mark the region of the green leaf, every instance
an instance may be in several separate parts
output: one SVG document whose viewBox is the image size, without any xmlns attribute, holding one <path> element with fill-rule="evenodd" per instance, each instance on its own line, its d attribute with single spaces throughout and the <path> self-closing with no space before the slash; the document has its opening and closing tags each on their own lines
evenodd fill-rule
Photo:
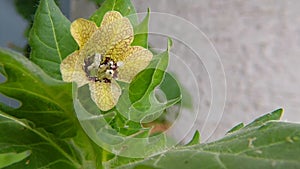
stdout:
<svg viewBox="0 0 300 169">
<path fill-rule="evenodd" d="M 102 3 L 101 7 L 90 17 L 90 20 L 93 21 L 99 26 L 102 21 L 103 17 L 107 11 L 116 11 L 120 12 L 123 16 L 129 16 L 129 18 L 132 24 L 135 25 L 138 23 L 138 22 L 135 9 L 132 3 L 131 4 L 131 0 L 106 0 L 106 1 Z"/>
<path fill-rule="evenodd" d="M 45 137 L 52 137 L 51 133 L 58 139 L 63 139 L 67 142 L 69 149 L 67 153 L 71 153 L 75 154 L 83 168 L 96 168 L 95 166 L 101 167 L 101 157 L 102 149 L 94 144 L 83 131 L 75 115 L 73 107 L 71 84 L 64 83 L 60 81 L 53 79 L 46 74 L 37 66 L 21 55 L 17 53 L 8 50 L 0 49 L 0 71 L 6 78 L 8 80 L 0 85 L 0 92 L 12 98 L 18 99 L 22 103 L 21 107 L 14 109 L 3 104 L 0 104 L 0 110 L 5 112 L 18 118 L 26 119 L 30 121 L 34 129 L 39 128 L 44 133 L 50 133 L 45 135 Z M 0 133 L 0 138 L 5 138 L 13 140 L 26 140 L 26 143 L 34 142 L 36 136 L 27 138 L 25 138 L 20 139 L 17 131 L 13 132 L 15 129 L 10 126 L 11 125 L 2 124 L 12 132 L 11 136 L 4 133 Z M 49 152 L 40 150 L 38 151 L 47 152 L 47 155 L 56 155 L 50 153 L 56 153 L 51 151 Z M 1 142 L 0 149 L 7 146 Z M 18 119 L 13 118 L 16 123 L 18 123 Z M 3 151 L 4 152 L 12 152 L 10 151 Z"/>
<path fill-rule="evenodd" d="M 167 99 L 169 100 L 181 97 L 181 89 L 182 87 L 177 84 L 179 84 L 174 77 L 174 76 L 167 72 L 165 72 L 165 75 L 163 80 L 159 86 L 159 87 L 165 94 Z"/>
<path fill-rule="evenodd" d="M 30 150 L 26 150 L 28 151 L 24 151 L 19 153 L 14 152 L 4 153 L 0 154 L 0 168 L 3 168 L 13 164 L 21 161 L 28 157 L 31 153 L 31 151 Z"/>
<path fill-rule="evenodd" d="M 164 134 L 149 137 L 148 129 L 142 128 L 140 123 L 136 123 L 129 118 L 125 118 L 118 114 L 118 109 L 113 109 L 107 112 L 101 113 L 98 111 L 90 112 L 89 107 L 93 107 L 93 103 L 85 101 L 84 96 L 82 99 L 81 94 L 85 93 L 82 93 L 81 88 L 76 88 L 74 85 L 74 101 L 75 109 L 78 118 L 83 128 L 90 138 L 104 149 L 111 152 L 117 152 L 117 155 L 128 157 L 140 158 L 155 154 L 166 149 L 170 147 L 170 144 L 175 141 Z"/>
<path fill-rule="evenodd" d="M 253 121 L 253 122 L 246 126 L 248 128 L 262 125 L 266 122 L 273 120 L 278 120 L 282 117 L 283 113 L 283 109 L 280 109 L 276 110 L 259 118 Z"/>
<path fill-rule="evenodd" d="M 34 19 L 34 23 L 29 36 L 29 42 L 32 49 L 30 57 L 31 60 L 42 68 L 46 73 L 52 77 L 60 80 L 61 78 L 60 68 L 60 64 L 64 58 L 77 49 L 78 47 L 76 43 L 72 37 L 70 31 L 70 22 L 61 12 L 53 0 L 41 0 L 40 4 L 36 12 Z"/>
<path fill-rule="evenodd" d="M 265 123 L 266 122 L 273 120 L 278 120 L 282 117 L 283 113 L 283 109 L 280 109 L 276 110 L 259 118 L 258 118 L 251 123 L 246 126 L 246 128 L 249 128 L 261 125 Z M 227 132 L 228 134 L 231 133 L 235 132 L 243 128 L 244 128 L 244 124 L 242 123 L 241 123 L 237 125 L 231 129 Z"/>
<path fill-rule="evenodd" d="M 0 92 L 9 97 L 19 100 L 22 104 L 21 108 L 15 109 L 10 108 L 3 104 L 0 104 L 0 110 L 4 111 L 18 118 L 25 118 L 34 122 L 37 126 L 43 128 L 49 132 L 53 133 L 58 137 L 67 137 L 74 136 L 76 131 L 75 121 L 76 121 L 74 114 L 72 99 L 72 91 L 71 84 L 64 83 L 60 81 L 53 79 L 43 72 L 39 67 L 35 65 L 22 55 L 8 50 L 0 49 L 0 62 L 1 72 L 6 78 L 8 80 L 0 85 Z"/>
<path fill-rule="evenodd" d="M 134 40 L 131 45 L 134 46 L 141 46 L 145 48 L 148 48 L 148 27 L 150 15 L 150 9 L 148 9 L 146 17 L 144 18 L 142 22 L 141 22 L 137 25 L 134 28 Z"/>
<path fill-rule="evenodd" d="M 244 124 L 243 123 L 239 123 L 239 124 L 235 126 L 226 133 L 232 133 L 239 130 L 240 129 L 244 127 Z"/>
<path fill-rule="evenodd" d="M 198 131 L 196 131 L 191 141 L 187 144 L 185 145 L 187 146 L 196 145 L 200 143 L 200 132 Z"/>
<path fill-rule="evenodd" d="M 171 97 L 166 95 L 163 91 L 159 92 L 155 89 L 159 89 L 159 85 L 163 82 L 166 72 L 165 71 L 168 65 L 169 55 L 169 50 L 171 46 L 171 40 L 169 40 L 168 49 L 164 52 L 155 56 L 154 57 L 147 68 L 138 74 L 133 80 L 128 87 L 128 85 L 123 85 L 123 92 L 116 107 L 121 114 L 128 119 L 137 122 L 147 123 L 152 121 L 156 119 L 161 116 L 164 110 L 173 105 L 177 103 L 182 99 L 180 94 L 175 97 Z M 177 81 L 171 81 L 176 83 L 172 85 L 177 85 L 173 88 L 180 90 Z"/>
<path fill-rule="evenodd" d="M 239 168 L 248 169 L 271 169 L 300 168 L 300 124 L 289 123 L 274 121 L 275 116 L 278 117 L 280 110 L 270 115 L 265 116 L 263 122 L 249 128 L 246 127 L 241 129 L 236 132 L 229 134 L 222 139 L 211 143 L 201 144 L 184 147 L 179 147 L 157 156 L 127 165 L 119 166 L 119 168 L 141 168 L 146 166 L 149 168 L 157 168 L 164 169 L 171 168 L 194 169 L 220 168 L 241 169 Z M 267 116 L 270 118 L 266 121 Z"/>
<path fill-rule="evenodd" d="M 148 67 L 137 75 L 130 84 L 129 89 L 129 96 L 132 103 L 136 103 L 140 100 L 144 99 L 148 99 L 148 97 L 153 90 L 161 83 L 164 77 L 165 71 L 168 65 L 169 59 L 169 50 L 171 46 L 171 42 L 169 40 L 168 45 L 168 49 L 164 52 L 155 56 L 154 57 Z"/>
<path fill-rule="evenodd" d="M 17 163 L 12 164 L 7 168 L 13 169 L 26 168 L 30 169 L 43 168 L 64 168 L 68 169 L 75 168 L 73 169 L 80 168 L 81 164 L 80 164 L 74 151 L 71 150 L 67 143 L 61 140 L 57 140 L 48 133 L 43 130 L 32 127 L 28 121 L 24 120 L 20 120 L 4 113 L 0 111 L 0 138 L 1 146 L 0 153 L 10 152 L 14 151 L 19 152 L 31 150 L 31 155 L 22 159 L 25 159 Z"/>
</svg>

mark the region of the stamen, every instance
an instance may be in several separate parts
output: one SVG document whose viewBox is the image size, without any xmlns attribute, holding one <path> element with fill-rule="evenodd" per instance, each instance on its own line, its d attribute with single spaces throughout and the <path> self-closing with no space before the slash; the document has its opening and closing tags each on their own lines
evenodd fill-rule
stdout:
<svg viewBox="0 0 300 169">
<path fill-rule="evenodd" d="M 102 59 L 102 55 L 98 53 L 96 53 L 95 56 L 94 62 L 95 66 L 98 66 L 96 67 L 100 66 L 101 61 Z"/>
<path fill-rule="evenodd" d="M 84 59 L 83 70 L 85 71 L 86 75 L 91 81 L 98 82 L 111 83 L 112 78 L 113 79 L 117 79 L 118 72 L 117 69 L 118 67 L 123 65 L 123 62 L 121 61 L 116 63 L 109 57 L 104 57 L 100 54 L 98 53 L 94 54 L 96 55 L 90 56 Z"/>
<path fill-rule="evenodd" d="M 106 70 L 106 74 L 112 75 L 114 72 L 115 71 L 108 69 L 110 70 Z"/>
</svg>

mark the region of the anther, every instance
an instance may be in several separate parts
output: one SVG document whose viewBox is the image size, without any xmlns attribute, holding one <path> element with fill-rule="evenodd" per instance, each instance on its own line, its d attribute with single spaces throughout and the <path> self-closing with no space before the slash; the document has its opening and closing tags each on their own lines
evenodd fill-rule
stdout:
<svg viewBox="0 0 300 169">
<path fill-rule="evenodd" d="M 109 74 L 111 75 L 115 72 L 112 70 L 106 70 L 106 74 Z"/>
</svg>

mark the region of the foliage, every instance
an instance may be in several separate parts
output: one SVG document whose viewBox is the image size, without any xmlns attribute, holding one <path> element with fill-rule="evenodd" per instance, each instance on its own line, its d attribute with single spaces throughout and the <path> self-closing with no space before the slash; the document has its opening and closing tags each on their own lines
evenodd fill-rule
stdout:
<svg viewBox="0 0 300 169">
<path fill-rule="evenodd" d="M 296 124 L 274 121 L 273 120 L 278 120 L 282 113 L 281 109 L 264 116 L 258 119 L 246 126 L 240 129 L 228 134 L 223 138 L 215 142 L 203 144 L 197 144 L 185 147 L 179 147 L 157 156 L 120 167 L 121 168 L 147 168 L 151 169 L 164 168 L 187 168 L 191 169 L 212 168 L 227 168 L 234 169 L 243 168 L 247 169 L 276 168 L 299 168 L 300 166 L 298 153 L 300 153 L 300 125 Z"/>
<path fill-rule="evenodd" d="M 282 109 L 277 110 L 260 118 L 247 125 L 240 124 L 230 130 L 224 138 L 211 143 L 200 143 L 200 133 L 196 132 L 192 140 L 187 144 L 168 147 L 168 137 L 151 132 L 150 124 L 159 124 L 165 120 L 156 120 L 164 117 L 166 108 L 180 104 L 181 98 L 181 88 L 179 84 L 166 70 L 169 60 L 169 51 L 173 43 L 169 39 L 166 51 L 155 55 L 148 67 L 137 75 L 130 84 L 120 83 L 124 91 L 116 107 L 110 111 L 104 112 L 99 111 L 90 98 L 87 86 L 78 89 L 75 85 L 61 81 L 59 66 L 62 60 L 78 48 L 70 34 L 70 21 L 64 17 L 53 0 L 41 0 L 34 18 L 34 22 L 30 35 L 30 42 L 32 49 L 30 60 L 18 53 L 5 49 L 0 49 L 0 72 L 7 80 L 0 84 L 0 91 L 3 95 L 17 100 L 22 104 L 18 107 L 14 107 L 1 103 L 0 108 L 0 168 L 14 169 L 25 168 L 31 169 L 42 168 L 64 169 L 81 168 L 87 169 L 104 168 L 122 168 L 145 169 L 172 168 L 268 168 L 300 168 L 300 124 L 287 123 L 278 121 L 282 114 Z M 89 18 L 99 26 L 106 11 L 115 10 L 129 17 L 134 29 L 135 37 L 133 44 L 148 48 L 148 26 L 150 13 L 139 23 L 135 10 L 130 0 L 100 0 L 101 7 Z M 146 156 L 123 157 L 121 153 L 114 153 L 113 148 L 123 148 L 127 154 L 135 155 L 139 152 L 144 152 Z M 165 102 L 161 103 L 155 92 L 159 88 L 165 95 Z M 125 138 L 140 138 L 145 142 L 131 142 Z M 158 151 L 166 147 L 168 151 Z M 78 95 L 78 91 L 87 95 Z"/>
<path fill-rule="evenodd" d="M 25 31 L 24 30 L 24 35 L 27 39 L 29 37 L 29 33 L 32 26 L 33 25 L 34 15 L 38 6 L 40 2 L 40 0 L 25 0 L 27 1 L 21 0 L 14 0 L 14 3 L 16 11 L 28 22 L 28 25 Z M 23 50 L 24 55 L 27 57 L 29 57 L 31 49 L 29 45 L 30 44 L 26 44 Z M 55 0 L 55 3 L 59 5 L 59 4 L 58 0 Z"/>
</svg>

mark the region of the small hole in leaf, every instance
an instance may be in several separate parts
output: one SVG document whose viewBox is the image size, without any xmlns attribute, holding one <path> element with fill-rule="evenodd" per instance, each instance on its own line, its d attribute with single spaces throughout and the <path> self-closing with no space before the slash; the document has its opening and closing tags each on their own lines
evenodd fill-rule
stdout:
<svg viewBox="0 0 300 169">
<path fill-rule="evenodd" d="M 21 102 L 17 100 L 4 95 L 0 93 L 0 104 L 4 104 L 4 105 L 14 109 L 16 109 L 20 107 L 21 107 Z"/>
<path fill-rule="evenodd" d="M 4 75 L 0 73 L 0 83 L 4 83 L 7 79 Z"/>
<path fill-rule="evenodd" d="M 156 99 L 161 103 L 166 103 L 167 102 L 167 98 L 165 94 L 161 89 L 157 88 L 157 90 L 156 88 L 154 92 L 155 92 Z"/>
</svg>

